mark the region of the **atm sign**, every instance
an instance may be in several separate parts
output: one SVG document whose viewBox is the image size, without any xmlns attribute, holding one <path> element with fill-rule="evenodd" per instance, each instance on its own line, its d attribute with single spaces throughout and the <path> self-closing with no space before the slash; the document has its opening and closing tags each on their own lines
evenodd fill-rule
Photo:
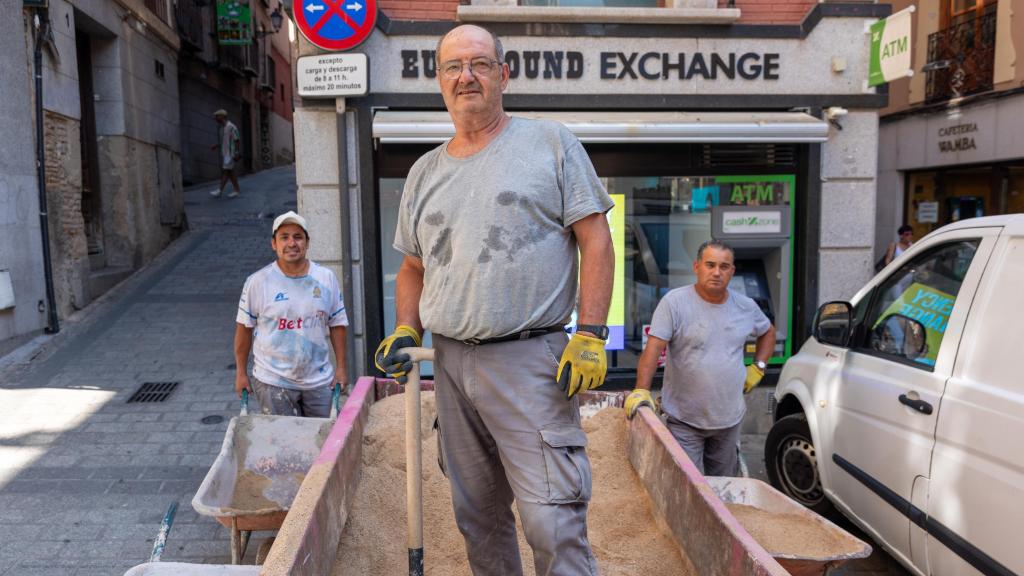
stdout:
<svg viewBox="0 0 1024 576">
<path fill-rule="evenodd" d="M 727 212 L 722 215 L 722 232 L 726 234 L 751 234 L 780 233 L 782 229 L 782 215 L 776 211 L 757 211 Z"/>
</svg>

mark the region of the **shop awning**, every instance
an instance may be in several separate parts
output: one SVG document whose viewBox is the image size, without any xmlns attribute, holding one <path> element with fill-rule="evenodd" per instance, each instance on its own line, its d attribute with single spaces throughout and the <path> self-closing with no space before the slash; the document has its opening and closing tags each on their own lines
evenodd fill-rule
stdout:
<svg viewBox="0 0 1024 576">
<path fill-rule="evenodd" d="M 605 112 L 510 112 L 513 116 L 550 119 L 564 123 L 583 143 L 824 143 L 828 136 L 828 122 L 800 112 L 645 112 L 627 113 Z M 378 111 L 373 118 L 373 136 L 383 143 L 439 143 L 454 135 L 454 127 L 447 112 L 417 112 Z"/>
</svg>

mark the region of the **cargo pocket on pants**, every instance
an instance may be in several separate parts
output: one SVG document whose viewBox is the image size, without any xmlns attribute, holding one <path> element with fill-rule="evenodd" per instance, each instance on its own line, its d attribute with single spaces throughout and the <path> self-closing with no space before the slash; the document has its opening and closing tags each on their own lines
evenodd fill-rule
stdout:
<svg viewBox="0 0 1024 576">
<path fill-rule="evenodd" d="M 435 433 L 437 445 L 437 461 L 439 468 L 444 476 L 447 477 L 447 471 L 444 462 L 444 454 L 441 430 L 439 424 L 439 418 L 435 417 L 432 427 Z"/>
<path fill-rule="evenodd" d="M 585 452 L 587 441 L 586 434 L 578 427 L 558 426 L 540 430 L 548 485 L 548 503 L 566 503 L 585 502 L 590 501 L 592 482 L 590 465 Z"/>
</svg>

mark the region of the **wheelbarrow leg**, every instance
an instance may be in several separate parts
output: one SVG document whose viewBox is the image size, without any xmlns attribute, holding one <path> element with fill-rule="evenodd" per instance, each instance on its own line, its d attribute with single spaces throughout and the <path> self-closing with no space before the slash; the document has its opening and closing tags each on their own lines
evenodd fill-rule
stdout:
<svg viewBox="0 0 1024 576">
<path fill-rule="evenodd" d="M 251 530 L 239 530 L 237 526 L 237 518 L 232 518 L 231 535 L 231 563 L 237 565 L 242 563 L 244 556 L 251 534 Z"/>
<path fill-rule="evenodd" d="M 231 563 L 235 565 L 240 564 L 241 559 L 239 552 L 240 535 L 237 526 L 237 519 L 232 517 L 231 534 Z"/>
</svg>

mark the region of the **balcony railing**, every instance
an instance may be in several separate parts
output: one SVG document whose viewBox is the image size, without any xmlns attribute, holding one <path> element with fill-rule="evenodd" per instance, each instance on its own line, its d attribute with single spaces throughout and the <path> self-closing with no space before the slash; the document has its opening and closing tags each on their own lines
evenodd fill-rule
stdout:
<svg viewBox="0 0 1024 576">
<path fill-rule="evenodd" d="M 221 66 L 240 75 L 256 77 L 259 73 L 260 64 L 258 46 L 256 42 L 245 45 L 234 46 L 228 45 L 223 45 L 219 46 L 219 61 Z"/>
<path fill-rule="evenodd" d="M 993 85 L 996 27 L 996 4 L 988 5 L 980 17 L 975 14 L 940 31 L 929 35 L 928 50 L 928 62 L 933 68 L 926 73 L 926 101 L 930 103 L 991 90 Z"/>
<path fill-rule="evenodd" d="M 164 24 L 169 23 L 168 12 L 168 4 L 167 0 L 144 0 L 144 5 L 160 19 Z"/>
<path fill-rule="evenodd" d="M 208 0 L 176 0 L 175 5 L 175 14 L 178 33 L 186 47 L 199 52 L 204 49 L 206 40 L 210 34 L 205 23 L 209 19 L 208 14 L 212 9 L 213 4 Z"/>
</svg>

